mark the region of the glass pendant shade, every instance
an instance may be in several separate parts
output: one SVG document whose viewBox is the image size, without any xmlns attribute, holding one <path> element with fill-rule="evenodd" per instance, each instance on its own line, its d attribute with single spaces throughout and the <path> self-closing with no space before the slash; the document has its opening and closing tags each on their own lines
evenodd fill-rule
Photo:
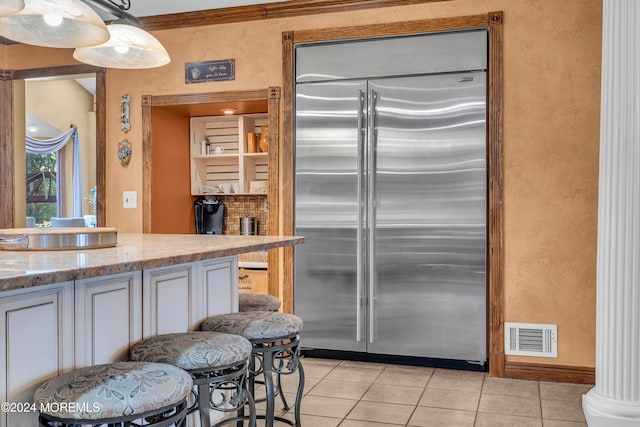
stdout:
<svg viewBox="0 0 640 427">
<path fill-rule="evenodd" d="M 97 46 L 77 48 L 72 56 L 77 60 L 92 65 L 109 68 L 138 69 L 153 68 L 168 64 L 170 60 L 168 53 L 159 41 L 149 33 L 135 26 L 124 24 L 113 23 L 107 27 L 111 36 L 107 42 Z"/>
<path fill-rule="evenodd" d="M 90 46 L 102 43 L 108 40 L 109 36 L 106 26 L 98 14 L 90 7 L 79 0 L 24 0 L 25 7 L 19 12 L 0 19 L 0 35 L 16 42 L 46 47 L 67 48 Z"/>
<path fill-rule="evenodd" d="M 0 3 L 0 17 L 2 17 L 13 14 L 18 12 L 24 8 L 24 1 L 20 0 L 2 0 Z"/>
</svg>

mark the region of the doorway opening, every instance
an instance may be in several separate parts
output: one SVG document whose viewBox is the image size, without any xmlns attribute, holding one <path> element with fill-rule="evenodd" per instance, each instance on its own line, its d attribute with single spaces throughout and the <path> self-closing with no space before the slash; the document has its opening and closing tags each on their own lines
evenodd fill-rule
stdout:
<svg viewBox="0 0 640 427">
<path fill-rule="evenodd" d="M 280 88 L 273 87 L 268 89 L 258 90 L 175 95 L 142 96 L 143 166 L 143 232 L 147 233 L 174 232 L 195 233 L 195 220 L 193 210 L 193 203 L 198 196 L 193 194 L 189 187 L 191 179 L 189 142 L 191 138 L 190 131 L 190 118 L 221 115 L 224 108 L 234 108 L 234 114 L 266 113 L 269 130 L 268 175 L 268 187 L 266 192 L 267 224 L 269 235 L 279 235 L 279 122 Z M 278 249 L 272 249 L 267 252 L 268 278 L 268 291 L 271 295 L 280 296 L 279 275 L 280 258 Z M 179 218 L 171 218 L 158 214 L 170 204 L 173 211 L 180 210 Z M 171 133 L 163 123 L 173 122 Z M 179 228 L 170 225 L 177 220 Z M 165 173 L 170 168 L 172 174 Z M 165 182 L 170 177 L 172 183 Z M 235 197 L 253 197 L 240 195 Z M 241 204 L 247 201 L 237 201 Z"/>
</svg>

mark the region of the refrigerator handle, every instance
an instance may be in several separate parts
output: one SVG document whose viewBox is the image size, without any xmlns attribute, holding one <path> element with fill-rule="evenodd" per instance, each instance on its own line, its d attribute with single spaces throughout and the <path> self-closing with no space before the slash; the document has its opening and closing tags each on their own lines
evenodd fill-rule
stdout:
<svg viewBox="0 0 640 427">
<path fill-rule="evenodd" d="M 376 282 L 375 259 L 375 240 L 376 228 L 375 207 L 376 201 L 375 196 L 376 186 L 375 177 L 376 179 L 377 135 L 377 92 L 371 88 L 369 95 L 370 115 L 369 126 L 369 136 L 370 144 L 368 154 L 368 173 L 369 183 L 367 196 L 369 205 L 367 222 L 369 230 L 368 241 L 368 274 L 369 288 L 368 292 L 369 310 L 369 343 L 373 343 L 375 339 L 375 296 Z"/>
<path fill-rule="evenodd" d="M 356 234 L 357 244 L 356 250 L 357 256 L 356 266 L 357 272 L 356 278 L 357 282 L 356 289 L 356 342 L 362 341 L 362 323 L 363 293 L 364 279 L 363 275 L 364 271 L 364 262 L 363 258 L 365 253 L 363 249 L 363 222 L 362 218 L 364 202 L 364 194 L 363 185 L 365 181 L 362 177 L 364 162 L 364 140 L 366 129 L 364 125 L 365 121 L 365 95 L 363 91 L 359 89 L 358 93 L 357 124 L 357 189 L 358 218 Z"/>
</svg>

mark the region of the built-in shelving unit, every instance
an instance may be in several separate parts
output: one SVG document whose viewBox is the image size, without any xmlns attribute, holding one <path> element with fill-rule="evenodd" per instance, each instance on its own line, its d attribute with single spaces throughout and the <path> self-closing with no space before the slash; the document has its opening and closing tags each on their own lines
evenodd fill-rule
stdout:
<svg viewBox="0 0 640 427">
<path fill-rule="evenodd" d="M 251 132 L 261 134 L 261 126 L 267 126 L 269 116 L 265 114 L 254 114 L 227 116 L 191 117 L 190 121 L 191 131 L 190 156 L 191 160 L 191 194 L 195 196 L 214 194 L 218 195 L 241 194 L 266 194 L 268 183 L 268 152 L 249 152 L 247 142 L 247 134 Z M 221 152 L 216 153 L 216 147 L 221 147 Z M 220 192 L 219 188 L 225 188 L 225 192 Z"/>
</svg>

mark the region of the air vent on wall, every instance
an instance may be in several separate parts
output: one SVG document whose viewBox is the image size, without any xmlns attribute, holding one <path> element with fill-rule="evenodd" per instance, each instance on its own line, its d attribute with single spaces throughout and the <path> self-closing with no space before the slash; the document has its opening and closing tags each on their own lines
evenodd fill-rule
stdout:
<svg viewBox="0 0 640 427">
<path fill-rule="evenodd" d="M 544 324 L 511 323 L 505 322 L 505 354 L 510 355 L 545 357 L 557 358 L 557 325 Z"/>
</svg>

